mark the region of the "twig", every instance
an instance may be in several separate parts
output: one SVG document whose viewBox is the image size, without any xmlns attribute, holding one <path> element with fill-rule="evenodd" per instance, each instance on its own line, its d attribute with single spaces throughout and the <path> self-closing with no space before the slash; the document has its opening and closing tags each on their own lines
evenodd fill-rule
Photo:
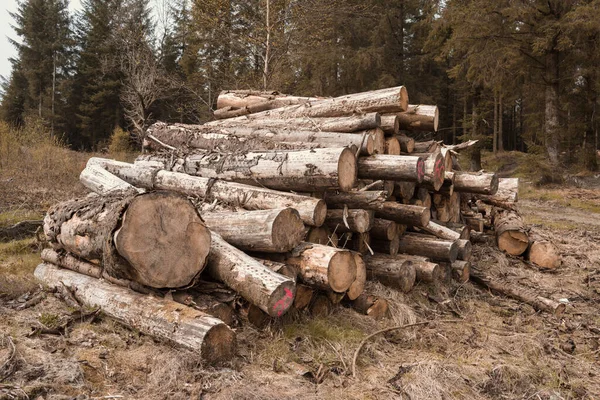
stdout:
<svg viewBox="0 0 600 400">
<path fill-rule="evenodd" d="M 15 310 L 21 311 L 31 307 L 35 306 L 40 303 L 46 298 L 46 294 L 42 291 L 41 291 L 24 303 L 14 308 L 17 309 Z"/>
<path fill-rule="evenodd" d="M 355 351 L 352 361 L 352 374 L 353 378 L 356 378 L 356 364 L 358 356 L 360 352 L 366 343 L 372 338 L 380 334 L 412 327 L 426 325 L 432 323 L 464 323 L 464 320 L 441 320 L 437 321 L 433 320 L 424 321 L 415 323 L 396 326 L 391 327 L 379 330 L 369 335 L 362 340 Z"/>
<path fill-rule="evenodd" d="M 176 151 L 177 150 L 176 148 L 165 143 L 161 141 L 157 138 L 154 136 L 150 134 L 149 133 L 146 137 L 161 146 L 167 149 L 172 151 Z"/>
<path fill-rule="evenodd" d="M 377 180 L 366 186 L 358 190 L 360 192 L 367 191 L 377 185 L 382 184 L 383 184 L 383 180 Z"/>
</svg>

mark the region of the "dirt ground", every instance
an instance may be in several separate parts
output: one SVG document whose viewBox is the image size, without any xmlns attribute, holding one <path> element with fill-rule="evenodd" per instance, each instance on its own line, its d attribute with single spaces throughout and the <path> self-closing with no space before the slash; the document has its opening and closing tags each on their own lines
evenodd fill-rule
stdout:
<svg viewBox="0 0 600 400">
<path fill-rule="evenodd" d="M 237 356 L 231 363 L 215 368 L 205 366 L 192 354 L 128 329 L 101 314 L 84 315 L 41 290 L 31 275 L 39 260 L 40 243 L 34 238 L 0 244 L 0 399 L 424 399 L 600 399 L 600 210 L 600 190 L 564 187 L 545 190 L 543 197 L 533 189 L 520 203 L 520 209 L 534 232 L 554 241 L 563 255 L 563 265 L 557 271 L 545 272 L 519 258 L 509 257 L 490 247 L 474 246 L 474 263 L 484 271 L 567 303 L 567 311 L 560 317 L 538 312 L 525 304 L 492 293 L 470 283 L 438 289 L 420 283 L 407 295 L 370 282 L 369 290 L 390 300 L 391 317 L 379 322 L 340 306 L 327 318 L 314 318 L 306 314 L 290 315 L 260 331 L 243 321 L 236 329 L 238 338 Z M 42 213 L 51 198 L 52 188 L 38 188 L 38 193 L 30 193 L 9 177 L 0 175 L 0 223 Z M 380 329 L 420 321 L 433 323 L 382 334 L 367 342 L 356 360 L 357 377 L 352 376 L 353 355 L 362 338 Z M 83 192 L 73 181 L 61 193 L 66 197 Z"/>
</svg>

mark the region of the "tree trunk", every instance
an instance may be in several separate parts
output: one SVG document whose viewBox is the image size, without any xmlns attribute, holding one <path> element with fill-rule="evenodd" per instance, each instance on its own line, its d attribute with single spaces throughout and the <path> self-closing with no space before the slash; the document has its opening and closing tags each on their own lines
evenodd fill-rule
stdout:
<svg viewBox="0 0 600 400">
<path fill-rule="evenodd" d="M 559 92 L 560 69 L 559 62 L 559 51 L 555 49 L 555 42 L 552 50 L 547 53 L 546 58 L 546 71 L 544 127 L 546 143 L 546 147 L 551 164 L 556 167 L 559 162 L 559 150 L 561 127 L 559 120 L 560 107 Z"/>
<path fill-rule="evenodd" d="M 370 210 L 357 209 L 339 210 L 328 210 L 327 213 L 326 225 L 333 231 L 342 233 L 347 232 L 353 232 L 362 233 L 370 231 L 373 225 L 374 217 L 374 211 Z"/>
<path fill-rule="evenodd" d="M 495 194 L 491 195 L 483 195 L 475 196 L 483 201 L 490 200 L 497 203 L 512 204 L 517 202 L 518 198 L 519 178 L 499 178 L 498 183 L 498 188 Z"/>
<path fill-rule="evenodd" d="M 88 276 L 99 279 L 102 278 L 102 274 L 103 270 L 101 266 L 85 261 L 83 261 L 67 253 L 59 253 L 51 249 L 44 249 L 41 253 L 41 257 L 42 261 Z"/>
<path fill-rule="evenodd" d="M 527 252 L 527 259 L 534 264 L 544 269 L 549 269 L 553 270 L 561 266 L 561 258 L 558 250 L 553 243 L 537 235 L 531 235 L 531 243 Z"/>
<path fill-rule="evenodd" d="M 88 165 L 80 174 L 79 180 L 85 187 L 102 196 L 110 194 L 133 195 L 137 194 L 138 190 L 132 185 L 101 167 L 98 165 Z"/>
<path fill-rule="evenodd" d="M 406 254 L 422 256 L 435 260 L 453 262 L 457 260 L 458 254 L 458 244 L 454 241 L 439 239 L 431 236 L 413 233 L 408 233 L 400 237 L 399 251 Z"/>
<path fill-rule="evenodd" d="M 529 245 L 529 239 L 523 219 L 515 212 L 501 209 L 498 209 L 494 217 L 494 229 L 496 233 L 497 242 L 500 250 L 505 251 L 509 254 L 516 256 L 523 254 L 527 249 Z"/>
<path fill-rule="evenodd" d="M 303 104 L 310 101 L 314 102 L 316 101 L 323 100 L 325 98 L 311 97 L 303 97 L 293 96 L 276 92 L 244 90 L 225 90 L 220 93 L 217 99 L 217 109 L 220 109 L 228 107 L 237 108 L 242 108 L 270 102 L 274 102 L 281 107 L 293 105 Z"/>
<path fill-rule="evenodd" d="M 303 240 L 305 233 L 304 225 L 297 211 L 291 208 L 281 209 L 248 211 L 242 210 L 235 212 L 203 212 L 202 216 L 207 226 L 213 231 L 218 233 L 227 242 L 243 250 L 280 253 L 290 251 Z"/>
<path fill-rule="evenodd" d="M 436 152 L 439 148 L 440 147 L 438 143 L 434 140 L 429 140 L 431 141 L 419 142 L 415 141 L 414 144 L 414 152 L 417 153 L 423 154 L 424 153 L 432 153 Z"/>
<path fill-rule="evenodd" d="M 451 264 L 452 271 L 452 275 L 454 280 L 460 283 L 465 283 L 469 281 L 471 267 L 471 263 L 468 261 L 458 260 Z"/>
<path fill-rule="evenodd" d="M 393 256 L 397 255 L 399 250 L 399 246 L 400 236 L 398 236 L 390 240 L 372 240 L 370 245 L 373 251 L 377 253 Z"/>
<path fill-rule="evenodd" d="M 424 159 L 424 168 L 423 183 L 431 186 L 436 192 L 440 189 L 444 183 L 445 171 L 445 159 L 438 150 L 433 153 L 412 153 L 412 156 L 419 157 Z"/>
<path fill-rule="evenodd" d="M 393 221 L 378 218 L 374 218 L 372 227 L 370 231 L 371 236 L 372 240 L 387 240 L 391 241 L 398 237 L 400 233 L 399 224 Z"/>
<path fill-rule="evenodd" d="M 375 208 L 376 214 L 375 213 L 376 218 L 381 218 L 394 221 L 400 224 L 418 226 L 427 226 L 430 219 L 430 210 L 427 208 L 418 206 L 406 205 L 393 202 L 384 202 L 380 207 Z"/>
<path fill-rule="evenodd" d="M 302 310 L 306 308 L 310 304 L 315 292 L 311 287 L 301 284 L 297 284 L 297 290 L 293 306 L 298 310 Z"/>
<path fill-rule="evenodd" d="M 399 142 L 401 147 L 401 151 L 405 153 L 410 153 L 414 152 L 415 148 L 415 140 L 405 135 L 401 134 L 402 135 L 397 135 L 396 137 Z"/>
<path fill-rule="evenodd" d="M 367 275 L 369 280 L 376 280 L 387 286 L 397 289 L 405 293 L 410 292 L 414 286 L 416 279 L 416 270 L 412 262 L 408 260 L 399 260 L 394 256 L 389 256 L 381 254 L 377 254 L 365 258 L 365 262 L 367 267 Z"/>
<path fill-rule="evenodd" d="M 220 179 L 249 184 L 256 183 L 275 190 L 314 191 L 330 189 L 338 189 L 347 191 L 355 186 L 357 174 L 357 164 L 354 152 L 347 148 L 327 148 L 307 150 L 263 152 L 229 153 L 221 154 L 209 152 L 199 152 L 182 159 L 176 159 L 174 166 L 169 155 L 161 155 L 141 156 L 135 161 L 157 161 L 163 164 L 163 168 L 207 178 Z"/>
<path fill-rule="evenodd" d="M 459 240 L 461 235 L 457 232 L 447 227 L 437 223 L 434 221 L 430 221 L 427 226 L 420 228 L 424 231 L 436 236 L 441 239 L 450 240 L 454 241 Z"/>
<path fill-rule="evenodd" d="M 416 272 L 416 280 L 418 281 L 437 284 L 444 280 L 444 273 L 443 269 L 439 264 L 429 261 L 429 258 L 404 254 L 398 254 L 395 259 L 406 261 L 410 261 L 412 262 Z"/>
<path fill-rule="evenodd" d="M 399 132 L 400 127 L 399 120 L 398 116 L 391 114 L 393 115 L 387 115 L 381 116 L 380 128 L 384 131 L 386 135 L 390 136 L 397 135 Z"/>
<path fill-rule="evenodd" d="M 106 282 L 71 271 L 61 269 L 49 264 L 39 264 L 34 273 L 35 277 L 48 286 L 55 289 L 62 285 L 74 288 L 73 294 L 77 300 L 90 307 L 100 307 L 105 314 L 120 321 L 131 328 L 160 339 L 170 341 L 200 354 L 204 360 L 210 363 L 229 361 L 235 354 L 236 341 L 234 332 L 220 320 L 188 307 L 183 306 L 175 302 L 136 293 L 125 288 L 113 285 Z"/>
<path fill-rule="evenodd" d="M 247 300 L 268 314 L 273 317 L 281 317 L 293 303 L 296 289 L 295 282 L 291 279 L 272 271 L 267 267 L 226 242 L 220 235 L 212 232 L 212 245 L 208 260 L 207 271 L 213 278 L 223 282 Z"/>
<path fill-rule="evenodd" d="M 499 153 L 504 151 L 503 128 L 503 95 L 502 90 L 499 91 L 498 118 L 498 149 Z"/>
<path fill-rule="evenodd" d="M 211 246 L 210 234 L 193 205 L 185 197 L 167 192 L 154 192 L 154 193 L 132 196 L 109 195 L 104 197 L 90 197 L 60 203 L 49 210 L 44 220 L 44 230 L 47 239 L 55 249 L 63 249 L 87 260 L 101 260 L 105 273 L 115 278 L 131 280 L 153 288 L 178 288 L 192 284 L 203 269 Z"/>
<path fill-rule="evenodd" d="M 385 140 L 385 149 L 384 154 L 391 155 L 400 155 L 401 153 L 401 145 L 398 139 L 397 138 L 392 136 L 393 137 L 387 137 Z"/>
<path fill-rule="evenodd" d="M 468 172 L 456 171 L 454 174 L 454 190 L 457 192 L 463 192 L 490 195 L 494 195 L 498 190 L 499 181 L 497 175 L 494 173 Z"/>
<path fill-rule="evenodd" d="M 395 182 L 395 186 L 394 190 L 393 195 L 402 199 L 410 199 L 414 196 L 416 188 L 416 184 L 413 182 Z"/>
<path fill-rule="evenodd" d="M 409 105 L 407 111 L 396 114 L 399 120 L 399 125 L 401 130 L 418 131 L 437 132 L 439 123 L 439 114 L 438 107 L 434 105 Z"/>
<path fill-rule="evenodd" d="M 423 181 L 426 170 L 424 160 L 418 157 L 391 155 L 375 155 L 370 157 L 361 157 L 358 161 L 358 176 L 362 179 L 376 179 L 402 181 L 419 182 Z"/>
<path fill-rule="evenodd" d="M 470 261 L 472 254 L 472 245 L 470 241 L 471 240 L 463 239 L 458 239 L 456 241 L 458 248 L 458 260 L 466 261 Z"/>
<path fill-rule="evenodd" d="M 328 207 L 335 209 L 343 209 L 346 207 L 350 209 L 359 209 L 376 210 L 385 203 L 388 197 L 388 193 L 384 191 L 353 191 L 345 193 L 325 192 L 323 197 Z"/>
</svg>

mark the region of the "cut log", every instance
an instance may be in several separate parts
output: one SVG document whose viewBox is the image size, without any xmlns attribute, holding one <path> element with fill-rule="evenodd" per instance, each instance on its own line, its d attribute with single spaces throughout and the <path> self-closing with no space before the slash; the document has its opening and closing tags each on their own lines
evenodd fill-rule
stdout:
<svg viewBox="0 0 600 400">
<path fill-rule="evenodd" d="M 386 191 L 388 194 L 387 200 L 394 196 L 393 195 L 395 185 L 395 181 L 383 180 L 366 180 L 362 179 L 364 180 L 359 180 L 357 184 L 357 188 L 361 191 Z"/>
<path fill-rule="evenodd" d="M 287 193 L 259 187 L 229 182 L 224 182 L 207 178 L 190 176 L 186 174 L 167 171 L 158 171 L 154 168 L 135 165 L 104 159 L 90 159 L 90 162 L 99 162 L 110 172 L 136 186 L 147 189 L 170 190 L 193 196 L 198 196 L 208 201 L 218 200 L 230 204 L 234 204 L 249 210 L 260 210 L 277 209 L 290 207 L 298 211 L 303 222 L 311 226 L 321 226 L 325 220 L 327 208 L 324 201 L 291 193 Z"/>
<path fill-rule="evenodd" d="M 531 289 L 525 288 L 517 284 L 505 280 L 498 277 L 492 277 L 477 269 L 472 267 L 470 278 L 477 283 L 483 285 L 491 290 L 533 306 L 536 310 L 548 312 L 555 315 L 560 315 L 566 310 L 566 305 L 540 295 Z"/>
<path fill-rule="evenodd" d="M 386 202 L 374 209 L 376 212 L 375 217 L 394 221 L 400 224 L 417 226 L 419 227 L 426 226 L 430 220 L 430 212 L 428 208 L 417 206 L 400 204 L 395 202 Z"/>
<path fill-rule="evenodd" d="M 409 105 L 407 110 L 404 112 L 396 114 L 398 116 L 400 128 L 401 130 L 437 132 L 439 121 L 439 114 L 438 107 L 434 105 Z"/>
<path fill-rule="evenodd" d="M 235 355 L 235 333 L 225 324 L 221 321 L 204 313 L 171 301 L 143 295 L 109 283 L 48 264 L 39 264 L 34 273 L 35 277 L 48 286 L 55 289 L 62 285 L 72 288 L 74 297 L 82 303 L 90 307 L 99 307 L 107 315 L 118 320 L 127 326 L 154 337 L 172 342 L 198 353 L 209 363 L 228 361 Z"/>
<path fill-rule="evenodd" d="M 370 157 L 361 157 L 358 161 L 358 175 L 361 179 L 390 180 L 399 181 L 422 182 L 426 173 L 426 167 L 424 161 L 419 157 L 391 155 L 375 155 Z"/>
<path fill-rule="evenodd" d="M 332 305 L 336 305 L 340 303 L 345 297 L 347 293 L 338 293 L 330 290 L 325 292 L 325 294 L 329 299 Z"/>
<path fill-rule="evenodd" d="M 313 316 L 320 317 L 326 317 L 330 315 L 333 309 L 333 305 L 327 295 L 319 293 L 315 296 L 310 307 L 310 311 Z"/>
<path fill-rule="evenodd" d="M 173 300 L 179 303 L 203 312 L 212 316 L 222 321 L 230 327 L 236 325 L 237 320 L 235 311 L 231 305 L 221 302 L 214 296 L 198 292 L 190 289 L 191 290 L 177 291 L 171 293 Z"/>
<path fill-rule="evenodd" d="M 438 142 L 434 140 L 429 140 L 431 141 L 419 142 L 415 142 L 414 147 L 414 152 L 417 153 L 432 153 L 436 152 L 439 148 L 440 146 Z"/>
<path fill-rule="evenodd" d="M 126 279 L 154 288 L 180 288 L 192 284 L 204 268 L 211 243 L 210 234 L 192 203 L 183 196 L 168 192 L 155 192 L 136 196 L 113 195 L 102 197 L 90 197 L 60 203 L 49 210 L 44 220 L 44 230 L 47 239 L 54 249 L 63 249 L 87 260 L 101 260 L 105 273 L 117 279 Z"/>
<path fill-rule="evenodd" d="M 121 179 L 98 165 L 88 165 L 81 173 L 79 178 L 81 183 L 87 188 L 100 195 L 115 194 L 125 195 L 124 196 L 137 194 L 138 190 L 132 185 Z"/>
<path fill-rule="evenodd" d="M 542 268 L 547 269 L 557 269 L 561 264 L 561 258 L 557 247 L 551 242 L 535 234 L 530 236 L 531 243 L 527 252 L 527 257 L 529 261 Z"/>
<path fill-rule="evenodd" d="M 431 236 L 414 233 L 408 233 L 400 237 L 399 250 L 402 253 L 421 256 L 429 258 L 433 260 L 452 262 L 456 261 L 458 254 L 458 244 L 454 241 L 439 239 Z"/>
<path fill-rule="evenodd" d="M 353 308 L 358 312 L 362 314 L 367 315 L 377 320 L 387 317 L 389 310 L 388 300 L 364 293 L 351 303 Z"/>
<path fill-rule="evenodd" d="M 268 260 L 256 258 L 256 260 L 268 268 L 272 271 L 287 277 L 296 281 L 298 280 L 298 272 L 296 268 L 287 264 L 278 262 L 272 260 Z"/>
<path fill-rule="evenodd" d="M 380 128 L 384 131 L 386 135 L 391 136 L 399 134 L 399 121 L 397 115 L 386 115 L 381 117 L 380 124 Z"/>
<path fill-rule="evenodd" d="M 207 226 L 212 230 L 218 233 L 227 242 L 243 250 L 280 253 L 290 251 L 303 240 L 305 233 L 304 225 L 297 211 L 291 208 L 282 209 L 229 212 L 203 212 L 202 216 Z"/>
<path fill-rule="evenodd" d="M 490 196 L 484 195 L 479 195 L 475 197 L 489 204 L 507 209 L 511 209 L 518 200 L 518 196 L 519 178 L 499 178 L 498 189 L 496 193 Z"/>
<path fill-rule="evenodd" d="M 162 163 L 164 169 L 168 169 L 192 175 L 250 184 L 259 184 L 269 188 L 279 190 L 314 191 L 330 189 L 338 189 L 347 191 L 354 187 L 357 177 L 357 164 L 354 152 L 348 148 L 327 148 L 298 151 L 251 152 L 243 153 L 227 153 L 223 154 L 206 152 L 195 153 L 183 159 L 177 159 L 173 165 L 169 155 L 153 155 L 137 157 L 141 161 L 157 161 Z"/>
<path fill-rule="evenodd" d="M 250 302 L 271 316 L 276 317 L 282 316 L 293 303 L 296 288 L 293 280 L 270 270 L 270 269 L 231 245 L 216 233 L 212 231 L 212 246 L 208 260 L 207 271 L 212 277 L 224 283 Z"/>
<path fill-rule="evenodd" d="M 466 224 L 470 230 L 477 232 L 483 232 L 484 228 L 485 222 L 481 214 L 477 214 L 474 216 L 467 216 L 463 215 L 463 218 Z"/>
<path fill-rule="evenodd" d="M 396 137 L 399 142 L 401 147 L 401 151 L 404 153 L 408 153 L 409 154 L 414 152 L 415 148 L 415 143 L 414 139 L 409 137 L 405 135 L 397 135 Z"/>
<path fill-rule="evenodd" d="M 98 265 L 85 261 L 79 259 L 67 253 L 62 252 L 60 253 L 50 249 L 44 249 L 41 253 L 41 259 L 46 262 L 85 275 L 96 278 L 102 278 L 102 267 Z"/>
<path fill-rule="evenodd" d="M 427 189 L 422 188 L 418 188 L 414 196 L 417 199 L 421 200 L 422 204 L 421 205 L 427 208 L 431 208 L 432 204 L 432 199 L 430 194 Z"/>
<path fill-rule="evenodd" d="M 394 193 L 393 191 L 394 196 L 398 197 L 402 199 L 410 199 L 414 196 L 416 189 L 416 183 L 412 182 L 395 182 Z"/>
<path fill-rule="evenodd" d="M 439 264 L 429 261 L 429 259 L 425 257 L 402 254 L 399 254 L 395 257 L 399 260 L 411 261 L 415 267 L 416 273 L 416 280 L 418 281 L 437 284 L 444 281 L 445 274 L 443 268 Z"/>
<path fill-rule="evenodd" d="M 447 228 L 451 229 L 456 232 L 460 234 L 460 239 L 470 239 L 471 233 L 470 229 L 468 226 L 458 222 L 448 222 L 444 223 L 439 221 L 434 221 L 434 222 L 447 227 Z"/>
<path fill-rule="evenodd" d="M 494 216 L 494 229 L 496 233 L 497 242 L 500 250 L 505 251 L 511 255 L 518 256 L 524 253 L 527 249 L 529 245 L 529 239 L 523 219 L 517 213 L 500 209 L 499 208 Z"/>
<path fill-rule="evenodd" d="M 464 283 L 469 281 L 471 265 L 470 261 L 458 260 L 451 264 L 452 272 L 453 279 L 460 283 Z"/>
<path fill-rule="evenodd" d="M 343 210 L 337 209 L 327 210 L 327 215 L 326 224 L 330 230 L 337 232 L 335 233 L 352 232 L 362 233 L 370 231 L 373 225 L 374 217 L 374 211 L 370 210 L 356 209 L 351 209 Z"/>
<path fill-rule="evenodd" d="M 353 255 L 357 270 L 355 280 L 350 287 L 346 293 L 346 295 L 350 300 L 354 300 L 360 296 L 364 291 L 365 285 L 367 278 L 367 271 L 365 262 L 360 254 L 354 253 Z"/>
<path fill-rule="evenodd" d="M 324 245 L 329 246 L 338 247 L 339 243 L 339 235 L 335 231 L 331 231 L 327 226 L 322 226 L 317 228 L 315 227 L 309 229 L 305 237 L 304 241 L 311 243 Z"/>
<path fill-rule="evenodd" d="M 293 96 L 276 92 L 243 91 L 233 90 L 231 91 L 227 90 L 220 93 L 217 99 L 217 109 L 220 109 L 228 107 L 235 108 L 241 108 L 255 106 L 261 104 L 270 103 L 275 108 L 291 105 L 303 104 L 310 101 L 317 101 L 322 98 L 310 97 L 303 97 Z"/>
<path fill-rule="evenodd" d="M 497 192 L 499 183 L 497 175 L 493 173 L 471 172 L 461 171 L 455 171 L 454 176 L 454 190 L 457 192 L 463 192 L 488 195 L 493 195 Z"/>
<path fill-rule="evenodd" d="M 389 137 L 385 139 L 385 154 L 390 155 L 400 155 L 401 153 L 401 146 L 399 140 L 395 137 Z"/>
<path fill-rule="evenodd" d="M 386 240 L 391 241 L 398 237 L 400 233 L 399 226 L 396 222 L 379 218 L 374 218 L 372 227 L 370 231 L 371 236 L 372 240 Z"/>
<path fill-rule="evenodd" d="M 445 174 L 444 159 L 439 151 L 433 153 L 412 153 L 411 156 L 423 158 L 424 162 L 424 168 L 423 183 L 431 187 L 437 192 L 443 185 L 444 183 Z"/>
<path fill-rule="evenodd" d="M 314 294 L 314 289 L 308 286 L 301 284 L 297 285 L 297 290 L 294 302 L 294 308 L 301 310 L 305 309 L 311 302 Z"/>
<path fill-rule="evenodd" d="M 387 286 L 397 289 L 405 293 L 409 292 L 414 286 L 416 279 L 416 270 L 412 261 L 408 260 L 397 259 L 396 256 L 390 256 L 382 254 L 377 254 L 365 258 L 365 262 L 367 267 L 367 276 L 369 280 L 376 280 Z"/>
<path fill-rule="evenodd" d="M 420 228 L 424 231 L 436 236 L 441 239 L 451 240 L 453 241 L 457 240 L 461 238 L 459 233 L 445 226 L 439 224 L 434 221 L 430 221 L 427 226 Z"/>
<path fill-rule="evenodd" d="M 359 209 L 376 210 L 385 203 L 388 197 L 388 193 L 384 191 L 353 191 L 345 193 L 325 192 L 323 197 L 328 207 L 335 209 L 343 209 L 346 207 L 350 209 Z"/>
<path fill-rule="evenodd" d="M 399 236 L 390 240 L 371 240 L 370 246 L 373 251 L 379 253 L 394 256 L 398 254 L 399 248 Z"/>
<path fill-rule="evenodd" d="M 250 303 L 248 306 L 246 317 L 247 315 L 248 322 L 258 329 L 262 330 L 268 326 L 272 322 L 273 318 L 258 307 Z"/>
<path fill-rule="evenodd" d="M 458 260 L 466 261 L 470 261 L 472 254 L 472 245 L 470 241 L 471 240 L 461 239 L 456 240 L 456 241 L 458 248 Z"/>
<path fill-rule="evenodd" d="M 369 232 L 361 233 L 348 232 L 340 235 L 339 243 L 340 247 L 357 252 L 361 254 L 368 254 L 370 251 L 371 238 Z"/>
</svg>

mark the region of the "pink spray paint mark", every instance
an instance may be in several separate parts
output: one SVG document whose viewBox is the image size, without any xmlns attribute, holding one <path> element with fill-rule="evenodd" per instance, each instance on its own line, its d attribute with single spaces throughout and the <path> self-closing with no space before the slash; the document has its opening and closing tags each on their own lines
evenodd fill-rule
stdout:
<svg viewBox="0 0 600 400">
<path fill-rule="evenodd" d="M 285 294 L 284 298 L 283 298 L 276 302 L 273 308 L 274 311 L 277 312 L 277 316 L 279 317 L 290 307 L 292 302 L 294 298 L 292 291 L 287 288 L 284 288 Z"/>
</svg>

